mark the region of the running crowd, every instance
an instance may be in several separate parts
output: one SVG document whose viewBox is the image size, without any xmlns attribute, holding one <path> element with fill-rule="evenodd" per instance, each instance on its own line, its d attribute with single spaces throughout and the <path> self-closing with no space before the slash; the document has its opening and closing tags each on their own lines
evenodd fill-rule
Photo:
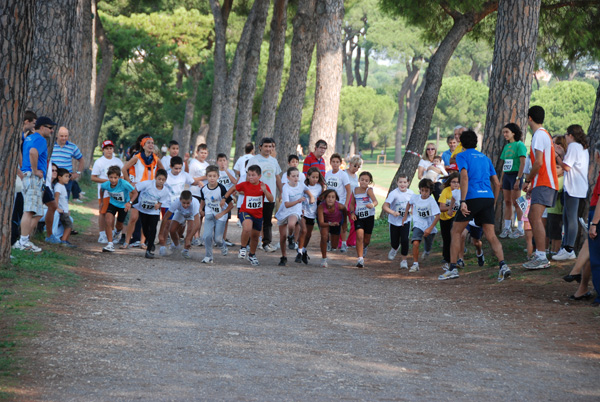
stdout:
<svg viewBox="0 0 600 402">
<path fill-rule="evenodd" d="M 127 153 L 130 157 L 125 163 L 116 155 L 114 142 L 107 140 L 101 144 L 103 156 L 94 162 L 91 178 L 98 186 L 100 242 L 105 253 L 132 247 L 145 248 L 145 257 L 165 256 L 178 252 L 185 258 L 190 258 L 190 247 L 204 245 L 205 253 L 202 263 L 214 263 L 213 244 L 226 256 L 233 245 L 227 238 L 228 223 L 235 207 L 242 230 L 238 257 L 258 266 L 257 249 L 281 253 L 279 266 L 287 266 L 287 249 L 296 251 L 295 263 L 309 264 L 308 247 L 316 223 L 320 235 L 321 267 L 328 267 L 327 253 L 336 250 L 346 254 L 349 246 L 356 246 L 356 267 L 363 268 L 375 222 L 375 209 L 379 202 L 372 186 L 374 177 L 367 171 L 358 172 L 363 162 L 359 156 L 349 158 L 343 171 L 343 158 L 335 152 L 329 159 L 330 170 L 326 170 L 324 155 L 329 144 L 320 139 L 304 161 L 300 172 L 298 155 L 289 155 L 287 170 L 283 172 L 275 157 L 275 141 L 271 138 L 262 138 L 255 156 L 252 142 L 245 145 L 245 154 L 236 161 L 232 171 L 227 154 L 217 154 L 216 164 L 209 164 L 207 144 L 200 144 L 192 158 L 179 156 L 179 143 L 171 141 L 163 158 L 151 135 L 140 135 Z M 499 179 L 490 158 L 477 150 L 477 133 L 460 126 L 447 140 L 449 149 L 439 156 L 434 144 L 428 144 L 418 166 L 418 194 L 409 189 L 411 179 L 404 174 L 397 177 L 397 188 L 388 194 L 381 208 L 388 216 L 391 247 L 387 259 L 394 260 L 400 251 L 400 269 L 419 272 L 419 258 L 425 258 L 430 254 L 439 222 L 443 245 L 442 280 L 456 279 L 464 265 L 465 243 L 469 237 L 476 249 L 478 266 L 486 264 L 481 242 L 484 234 L 499 262 L 498 282 L 512 275 L 505 261 L 502 245 L 495 233 L 495 201 L 502 189 L 504 201 L 504 223 L 500 238 L 525 238 L 528 258 L 522 267 L 533 270 L 549 268 L 550 260 L 578 259 L 575 268 L 564 280 L 579 282 L 579 288 L 571 298 L 582 301 L 593 298 L 587 288 L 590 277 L 598 294 L 600 290 L 600 241 L 596 235 L 600 213 L 595 209 L 600 195 L 600 183 L 598 179 L 591 195 L 586 242 L 577 258 L 574 248 L 580 224 L 579 211 L 587 203 L 590 162 L 587 138 L 580 125 L 569 126 L 565 135 L 552 137 L 543 127 L 545 112 L 541 106 L 532 106 L 528 113 L 528 124 L 533 133 L 530 152 L 522 142 L 523 133 L 518 125 L 509 122 L 501 131 L 507 142 L 502 152 L 503 168 Z M 50 119 L 27 112 L 24 119 L 18 188 L 12 224 L 20 224 L 20 233 L 13 227 L 13 248 L 35 252 L 42 251 L 28 238 L 43 217 L 46 229 L 46 242 L 72 247 L 73 222 L 69 214 L 68 200 L 83 166 L 83 158 L 77 146 L 68 141 L 68 129 L 61 127 L 50 159 L 46 142 L 57 125 Z M 272 220 L 274 214 L 279 230 L 279 242 L 273 242 Z M 600 143 L 591 154 L 600 164 Z M 409 245 L 412 245 L 412 266 L 408 264 Z M 78 161 L 78 170 L 73 171 L 73 160 Z M 599 305 L 600 295 L 592 303 Z"/>
</svg>

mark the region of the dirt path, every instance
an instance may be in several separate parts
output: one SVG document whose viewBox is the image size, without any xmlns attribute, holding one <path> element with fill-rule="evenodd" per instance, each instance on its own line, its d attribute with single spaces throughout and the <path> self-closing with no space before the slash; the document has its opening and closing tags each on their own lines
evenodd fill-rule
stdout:
<svg viewBox="0 0 600 402">
<path fill-rule="evenodd" d="M 598 334 L 599 317 L 587 308 L 575 308 L 511 291 L 511 281 L 501 284 L 471 284 L 466 278 L 441 284 L 433 279 L 440 268 L 424 268 L 417 277 L 397 272 L 397 263 L 387 261 L 383 252 L 370 252 L 368 270 L 353 269 L 354 253 L 332 255 L 330 269 L 319 268 L 316 249 L 309 265 L 290 263 L 288 267 L 278 267 L 279 254 L 259 254 L 261 265 L 256 268 L 237 258 L 235 247 L 227 258 L 216 255 L 214 266 L 200 264 L 204 249 L 195 247 L 191 262 L 177 256 L 149 261 L 143 258 L 140 249 L 103 255 L 95 243 L 77 249 L 84 261 L 85 287 L 52 305 L 43 321 L 47 331 L 29 342 L 27 357 L 33 365 L 22 400 L 59 401 L 201 400 L 515 400 L 599 400 L 600 349 Z M 239 239 L 236 225 L 230 225 L 230 239 Z"/>
</svg>

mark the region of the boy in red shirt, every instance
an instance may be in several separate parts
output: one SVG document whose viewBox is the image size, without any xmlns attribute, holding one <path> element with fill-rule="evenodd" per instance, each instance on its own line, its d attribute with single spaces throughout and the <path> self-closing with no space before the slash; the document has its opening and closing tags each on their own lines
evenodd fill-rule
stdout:
<svg viewBox="0 0 600 402">
<path fill-rule="evenodd" d="M 240 209 L 239 218 L 242 224 L 241 246 L 238 257 L 241 259 L 246 258 L 246 246 L 250 238 L 250 252 L 247 257 L 251 264 L 255 266 L 260 264 L 255 254 L 258 242 L 263 223 L 263 202 L 265 197 L 269 202 L 273 202 L 274 198 L 268 185 L 260 181 L 261 175 L 261 168 L 257 165 L 253 165 L 248 168 L 246 181 L 238 184 L 230 188 L 224 196 L 221 202 L 222 208 L 225 204 L 225 199 L 229 197 L 235 191 L 244 195 L 244 201 Z"/>
</svg>

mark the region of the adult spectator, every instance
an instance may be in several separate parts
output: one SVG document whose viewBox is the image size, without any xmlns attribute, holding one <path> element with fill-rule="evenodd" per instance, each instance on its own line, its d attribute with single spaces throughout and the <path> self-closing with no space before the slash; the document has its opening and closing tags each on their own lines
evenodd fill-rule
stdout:
<svg viewBox="0 0 600 402">
<path fill-rule="evenodd" d="M 270 187 L 272 193 L 275 194 L 275 188 L 281 193 L 282 188 L 281 177 L 282 171 L 276 159 L 271 154 L 275 146 L 275 142 L 273 138 L 265 137 L 261 139 L 259 147 L 259 154 L 249 159 L 246 170 L 251 166 L 258 165 L 261 169 L 261 181 Z M 269 202 L 265 201 L 263 205 L 263 247 L 266 252 L 276 252 L 276 248 L 270 244 L 272 241 L 272 218 L 275 202 Z"/>
<path fill-rule="evenodd" d="M 450 164 L 455 164 L 456 162 L 456 155 L 461 152 L 463 151 L 463 147 L 460 141 L 461 134 L 465 131 L 468 130 L 463 126 L 459 125 L 454 128 L 454 134 L 457 145 L 455 149 L 452 153 L 450 159 Z"/>
<path fill-rule="evenodd" d="M 322 140 L 318 140 L 315 144 L 315 150 L 308 155 L 304 160 L 302 173 L 306 174 L 308 170 L 312 167 L 317 167 L 323 176 L 324 178 L 326 171 L 326 165 L 323 156 L 327 150 L 327 145 L 326 141 Z"/>
<path fill-rule="evenodd" d="M 68 141 L 69 135 L 69 131 L 65 126 L 59 128 L 53 150 L 51 158 L 52 163 L 55 163 L 59 168 L 63 168 L 67 170 L 71 173 L 71 178 L 66 186 L 67 198 L 69 198 L 71 193 L 73 193 L 73 199 L 80 202 L 80 189 L 76 181 L 80 178 L 84 165 L 84 159 L 77 145 Z M 78 160 L 77 170 L 73 172 L 73 159 Z"/>
<path fill-rule="evenodd" d="M 590 265 L 592 277 L 592 282 L 597 293 L 596 298 L 591 305 L 595 307 L 600 306 L 600 238 L 598 235 L 598 226 L 600 223 L 600 208 L 598 208 L 598 202 L 600 195 L 600 175 L 599 175 L 592 193 L 592 197 L 590 202 L 589 217 L 588 221 L 589 225 L 588 237 L 590 260 Z M 598 164 L 600 162 L 600 143 L 597 143 L 594 152 L 594 158 Z"/>
<path fill-rule="evenodd" d="M 528 218 L 531 226 L 536 247 L 535 256 L 529 261 L 522 265 L 527 269 L 547 269 L 550 265 L 545 252 L 546 234 L 542 216 L 546 208 L 554 206 L 558 191 L 558 179 L 556 169 L 554 143 L 550 134 L 542 126 L 545 116 L 545 110 L 540 106 L 532 106 L 528 112 L 528 124 L 534 134 L 532 138 L 530 153 L 531 168 L 523 189 L 530 195 L 531 203 Z"/>
<path fill-rule="evenodd" d="M 585 133 L 580 125 L 572 125 L 567 128 L 566 138 L 567 148 L 564 158 L 557 154 L 557 161 L 562 167 L 564 171 L 564 189 L 563 212 L 563 221 L 564 233 L 562 247 L 557 254 L 552 257 L 553 260 L 559 260 L 575 259 L 574 245 L 578 232 L 578 209 L 581 201 L 587 198 L 588 186 L 589 154 L 587 150 L 588 144 Z"/>
<path fill-rule="evenodd" d="M 480 152 L 475 150 L 477 143 L 477 134 L 473 131 L 469 130 L 462 133 L 461 142 L 464 151 L 457 155 L 457 163 L 460 174 L 460 187 L 461 193 L 460 208 L 456 215 L 452 228 L 451 259 L 449 269 L 443 274 L 439 276 L 439 280 L 453 279 L 458 278 L 457 262 L 459 251 L 462 246 L 461 235 L 470 221 L 474 220 L 477 225 L 482 227 L 483 231 L 499 261 L 498 281 L 502 281 L 510 276 L 511 271 L 504 261 L 504 256 L 502 246 L 496 235 L 494 226 L 495 222 L 494 201 L 500 189 L 500 183 L 497 177 L 495 169 L 490 159 Z"/>
<path fill-rule="evenodd" d="M 254 156 L 254 146 L 251 141 L 245 144 L 245 154 L 237 159 L 234 165 L 233 169 L 237 177 L 239 183 L 242 175 L 245 179 L 246 167 L 246 162 Z"/>
<path fill-rule="evenodd" d="M 448 146 L 449 146 L 449 149 L 443 152 L 442 155 L 442 162 L 443 160 L 445 166 L 449 166 L 450 164 L 450 159 L 452 154 L 456 148 L 458 143 L 456 139 L 455 135 L 452 135 L 447 137 L 446 141 Z"/>
<path fill-rule="evenodd" d="M 41 249 L 32 243 L 29 238 L 43 214 L 43 196 L 45 187 L 44 183 L 48 167 L 48 156 L 46 139 L 50 138 L 53 131 L 56 125 L 49 117 L 43 116 L 36 120 L 35 127 L 35 132 L 26 137 L 23 146 L 23 159 L 21 169 L 24 176 L 23 181 L 24 212 L 21 222 L 21 235 L 19 240 L 13 247 L 17 249 L 40 253 Z"/>
</svg>

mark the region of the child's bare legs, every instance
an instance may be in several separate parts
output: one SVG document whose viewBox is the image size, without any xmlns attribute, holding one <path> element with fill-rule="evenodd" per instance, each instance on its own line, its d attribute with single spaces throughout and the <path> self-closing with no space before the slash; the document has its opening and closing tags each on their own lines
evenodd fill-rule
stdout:
<svg viewBox="0 0 600 402">
<path fill-rule="evenodd" d="M 179 232 L 181 224 L 173 219 L 170 223 L 169 231 L 172 239 L 173 246 L 178 247 L 179 245 L 179 241 L 180 237 Z"/>
<path fill-rule="evenodd" d="M 256 252 L 258 244 L 261 231 L 251 229 L 250 238 L 250 254 L 254 255 Z M 248 226 L 252 227 L 252 222 L 251 220 L 247 220 L 243 222 L 249 221 L 250 225 Z"/>
<path fill-rule="evenodd" d="M 460 241 L 461 242 L 460 247 L 458 254 L 458 259 L 463 259 L 464 261 L 464 257 L 465 251 L 464 253 L 465 248 L 467 233 L 468 235 L 468 230 L 465 229 L 461 234 Z"/>
<path fill-rule="evenodd" d="M 113 240 L 112 227 L 114 227 L 114 223 L 115 217 L 112 213 L 106 213 L 105 215 L 106 219 L 105 224 L 106 224 L 105 228 L 112 228 L 108 230 L 106 230 L 106 234 L 108 242 L 112 244 Z"/>
<path fill-rule="evenodd" d="M 169 223 L 172 221 L 163 218 L 163 219 L 160 226 L 159 233 L 158 237 L 160 246 L 165 246 L 166 244 L 167 235 L 169 231 Z"/>
<path fill-rule="evenodd" d="M 561 240 L 551 240 L 551 251 L 555 253 L 559 251 L 561 244 Z"/>
<path fill-rule="evenodd" d="M 286 228 L 289 226 L 287 224 L 283 225 L 278 225 L 280 237 L 280 248 L 282 257 L 287 257 L 286 251 L 287 247 L 287 237 Z"/>
<path fill-rule="evenodd" d="M 321 237 L 320 246 L 321 250 L 322 258 L 327 258 L 327 240 L 329 235 L 331 238 L 331 244 L 332 248 L 337 248 L 337 243 L 339 240 L 339 235 L 334 235 L 329 233 L 329 227 L 323 227 L 320 229 Z"/>
<path fill-rule="evenodd" d="M 415 263 L 418 263 L 419 257 L 419 251 L 420 241 L 416 240 L 415 239 L 412 243 L 412 245 L 413 259 Z M 358 236 L 357 238 L 357 244 L 358 242 Z"/>
<path fill-rule="evenodd" d="M 187 232 L 185 238 L 184 248 L 188 250 L 191 248 L 191 242 L 194 235 L 194 233 L 199 233 L 199 229 L 197 229 L 197 226 L 200 227 L 201 223 L 198 225 L 195 224 L 195 221 L 188 221 L 187 224 Z"/>
<path fill-rule="evenodd" d="M 294 227 L 291 234 L 293 234 L 295 240 L 297 243 L 300 236 L 301 228 L 301 227 L 303 224 L 303 222 L 301 218 L 300 222 L 297 222 Z"/>
<path fill-rule="evenodd" d="M 364 241 L 363 239 L 364 248 L 368 247 L 370 243 L 371 235 L 372 234 L 364 234 Z"/>
<path fill-rule="evenodd" d="M 129 245 L 132 235 L 135 229 L 136 223 L 139 217 L 139 213 L 137 209 L 131 207 L 130 212 L 130 216 L 126 234 L 125 243 L 123 244 L 123 248 L 127 247 L 127 245 Z M 112 229 L 111 231 L 111 237 L 112 235 Z M 119 230 L 118 227 L 117 230 Z"/>
<path fill-rule="evenodd" d="M 227 233 L 228 229 L 229 217 L 226 221 L 226 223 L 224 229 L 223 236 L 223 240 L 224 242 L 227 238 Z"/>
<path fill-rule="evenodd" d="M 588 287 L 589 281 L 591 278 L 591 265 L 588 257 L 588 261 L 584 264 L 581 272 L 582 276 L 581 281 L 579 285 L 577 290 L 574 295 L 576 297 L 580 297 L 584 295 L 588 292 Z"/>
<path fill-rule="evenodd" d="M 70 228 L 65 228 L 64 231 L 63 236 L 61 238 L 62 241 L 67 241 L 71 233 L 72 229 L 72 228 L 68 227 Z"/>
<path fill-rule="evenodd" d="M 309 243 L 312 236 L 312 232 L 314 228 L 314 225 L 306 225 L 305 221 L 303 220 L 302 219 L 300 235 L 298 242 L 298 248 L 300 249 L 306 247 Z"/>
<path fill-rule="evenodd" d="M 365 238 L 364 229 L 360 228 L 361 229 L 355 229 L 356 237 L 356 246 L 357 254 L 358 258 L 362 258 L 363 256 L 365 244 L 364 245 Z"/>
<path fill-rule="evenodd" d="M 529 259 L 531 256 L 534 250 L 533 249 L 533 232 L 530 228 L 529 230 L 525 230 L 526 247 L 527 251 L 527 258 Z"/>
<path fill-rule="evenodd" d="M 580 251 L 575 264 L 571 270 L 570 275 L 575 275 L 582 274 L 583 267 L 587 264 L 589 267 L 589 247 L 588 240 L 587 237 Z"/>
<path fill-rule="evenodd" d="M 476 239 L 472 238 L 472 244 L 475 246 L 477 255 L 479 255 L 479 256 L 483 253 L 482 246 L 482 242 L 480 239 Z"/>
</svg>

